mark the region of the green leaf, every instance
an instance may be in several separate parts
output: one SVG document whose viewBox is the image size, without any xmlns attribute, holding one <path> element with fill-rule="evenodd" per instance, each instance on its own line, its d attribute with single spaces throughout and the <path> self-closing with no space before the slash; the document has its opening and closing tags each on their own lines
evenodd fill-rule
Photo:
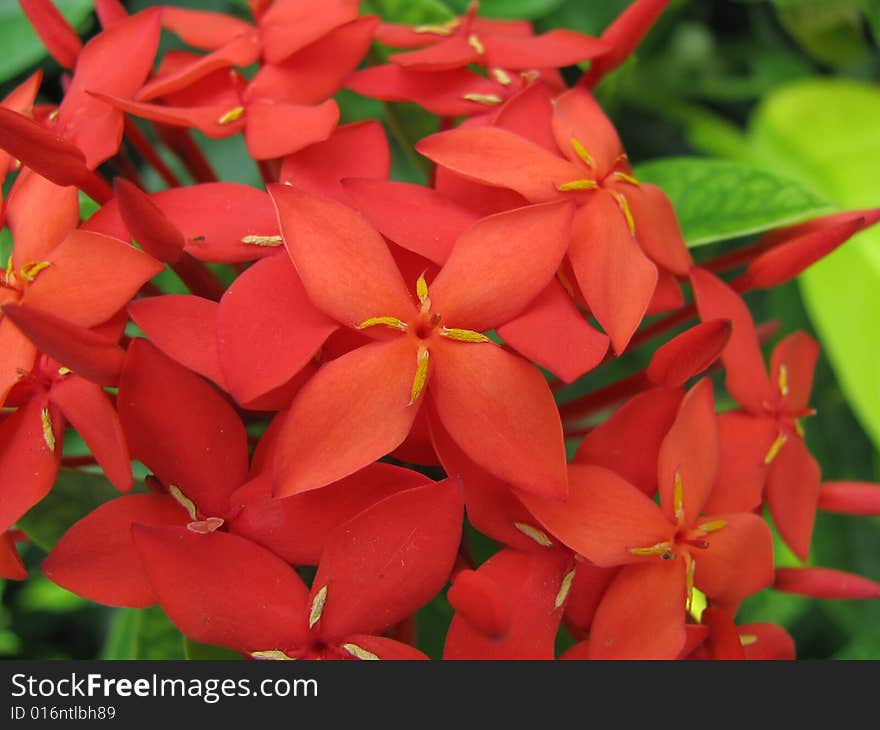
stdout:
<svg viewBox="0 0 880 730">
<path fill-rule="evenodd" d="M 479 15 L 483 17 L 491 17 L 509 19 L 533 19 L 540 18 L 554 11 L 562 5 L 565 0 L 480 0 Z M 470 0 L 450 0 L 449 4 L 457 13 L 462 14 L 467 10 Z"/>
<path fill-rule="evenodd" d="M 62 468 L 59 473 L 51 492 L 20 519 L 18 524 L 36 544 L 48 552 L 71 525 L 102 504 L 116 497 L 120 494 L 103 475 Z"/>
<path fill-rule="evenodd" d="M 808 53 L 819 61 L 836 66 L 844 66 L 856 62 L 866 54 L 867 49 L 862 31 L 862 23 L 859 0 L 773 0 L 782 24 Z"/>
<path fill-rule="evenodd" d="M 681 157 L 655 160 L 638 166 L 636 173 L 639 179 L 659 186 L 668 194 L 675 208 L 687 243 L 691 247 L 765 231 L 780 226 L 799 222 L 830 209 L 828 202 L 803 184 L 749 163 L 708 158 Z"/>
<path fill-rule="evenodd" d="M 407 25 L 414 25 L 443 22 L 455 16 L 453 12 L 442 0 L 370 0 L 362 3 L 362 12 L 369 12 L 377 14 L 387 21 Z"/>
<path fill-rule="evenodd" d="M 9 80 L 38 63 L 47 55 L 47 51 L 17 2 L 9 0 L 0 4 L 0 48 L 4 49 L 0 57 L 0 83 Z M 93 0 L 55 0 L 56 5 L 73 27 L 80 31 L 85 30 L 93 10 Z"/>
<path fill-rule="evenodd" d="M 880 206 L 880 134 L 880 94 L 874 86 L 849 81 L 817 79 L 784 87 L 768 98 L 758 111 L 751 126 L 751 138 L 757 155 L 822 192 L 842 207 L 854 209 Z M 859 421 L 880 449 L 880 374 L 880 332 L 875 321 L 880 307 L 880 229 L 875 227 L 863 233 L 799 277 L 805 304 L 842 388 Z"/>
<path fill-rule="evenodd" d="M 121 660 L 143 659 L 148 660 L 168 660 L 185 659 L 182 635 L 166 616 L 159 606 L 143 609 L 133 609 L 125 608 L 115 609 L 108 634 L 101 655 L 100 659 Z"/>
<path fill-rule="evenodd" d="M 184 652 L 187 659 L 194 660 L 241 660 L 244 658 L 240 653 L 227 648 L 213 645 L 196 642 L 184 636 L 183 642 Z"/>
</svg>

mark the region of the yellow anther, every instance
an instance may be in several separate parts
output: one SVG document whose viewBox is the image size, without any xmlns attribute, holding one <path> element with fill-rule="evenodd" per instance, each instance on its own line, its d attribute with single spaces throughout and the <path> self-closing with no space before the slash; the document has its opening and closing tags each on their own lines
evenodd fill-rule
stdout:
<svg viewBox="0 0 880 730">
<path fill-rule="evenodd" d="M 361 660 L 380 660 L 379 656 L 356 645 L 351 643 L 342 644 L 342 648 L 346 650 L 350 654 Z"/>
<path fill-rule="evenodd" d="M 489 70 L 491 74 L 497 82 L 505 86 L 510 86 L 512 82 L 511 76 L 504 70 L 500 68 L 493 68 Z"/>
<path fill-rule="evenodd" d="M 327 597 L 328 586 L 324 585 L 316 594 L 311 607 L 309 618 L 309 629 L 313 628 L 316 623 L 320 620 Z"/>
<path fill-rule="evenodd" d="M 278 650 L 268 650 L 264 651 L 251 652 L 250 656 L 255 659 L 262 660 L 295 660 L 295 657 L 291 657 L 282 651 Z"/>
<path fill-rule="evenodd" d="M 42 261 L 29 263 L 20 269 L 20 274 L 23 279 L 28 282 L 33 282 L 39 273 L 51 265 L 49 261 Z"/>
<path fill-rule="evenodd" d="M 419 276 L 416 285 L 416 290 L 420 303 L 424 304 L 428 299 L 429 294 L 428 287 L 427 283 L 425 279 L 424 274 Z"/>
<path fill-rule="evenodd" d="M 358 329 L 364 329 L 376 326 L 381 325 L 402 331 L 406 331 L 407 327 L 406 323 L 394 317 L 375 317 L 366 320 L 359 325 L 358 324 Z"/>
<path fill-rule="evenodd" d="M 451 35 L 453 31 L 459 24 L 459 20 L 455 18 L 443 23 L 435 24 L 424 24 L 418 25 L 413 28 L 413 32 L 420 34 L 429 34 L 445 36 Z"/>
<path fill-rule="evenodd" d="M 409 404 L 411 405 L 417 401 L 424 389 L 427 381 L 429 366 L 429 351 L 425 348 L 420 348 L 417 357 L 417 368 L 414 377 L 411 389 L 411 398 Z"/>
<path fill-rule="evenodd" d="M 587 179 L 577 179 L 558 186 L 558 190 L 561 192 L 593 190 L 598 189 L 598 184 L 595 180 Z"/>
<path fill-rule="evenodd" d="M 739 636 L 740 642 L 742 646 L 747 646 L 755 644 L 758 640 L 758 636 L 751 634 L 743 634 Z"/>
<path fill-rule="evenodd" d="M 794 426 L 795 430 L 799 437 L 804 438 L 805 436 L 805 431 L 801 419 L 796 419 L 794 422 Z"/>
<path fill-rule="evenodd" d="M 594 166 L 594 161 L 592 157 L 581 142 L 581 141 L 576 138 L 572 138 L 570 141 L 572 147 L 579 158 L 588 166 Z"/>
<path fill-rule="evenodd" d="M 187 497 L 176 485 L 170 484 L 168 488 L 170 495 L 185 509 L 191 520 L 196 521 L 198 520 L 197 510 L 194 502 Z"/>
<path fill-rule="evenodd" d="M 698 529 L 699 529 L 705 533 L 711 533 L 717 531 L 726 527 L 727 523 L 725 520 L 716 520 L 698 525 Z"/>
<path fill-rule="evenodd" d="M 53 452 L 55 451 L 56 441 L 51 418 L 48 408 L 43 408 L 41 411 L 41 422 L 44 441 L 49 450 Z"/>
<path fill-rule="evenodd" d="M 786 365 L 780 363 L 778 375 L 778 387 L 782 396 L 788 396 L 789 390 L 788 371 Z"/>
<path fill-rule="evenodd" d="M 628 183 L 637 187 L 641 187 L 639 181 L 633 176 L 627 173 L 618 171 L 614 173 L 614 177 L 620 181 Z"/>
<path fill-rule="evenodd" d="M 245 109 L 243 106 L 238 106 L 230 109 L 217 119 L 217 123 L 220 125 L 227 125 L 239 120 L 244 115 Z"/>
<path fill-rule="evenodd" d="M 210 517 L 204 520 L 200 520 L 192 521 L 186 526 L 189 531 L 199 534 L 208 534 L 214 532 L 224 525 L 224 519 L 219 517 Z"/>
<path fill-rule="evenodd" d="M 282 245 L 283 241 L 282 237 L 279 235 L 249 235 L 241 238 L 241 243 L 249 245 L 252 245 L 264 247 L 277 247 Z"/>
<path fill-rule="evenodd" d="M 526 523 L 515 522 L 514 524 L 515 528 L 540 545 L 544 547 L 550 547 L 553 543 L 545 533 L 537 528 Z"/>
<path fill-rule="evenodd" d="M 492 341 L 488 337 L 481 333 L 474 331 L 463 329 L 442 327 L 440 331 L 440 335 L 447 338 L 458 341 L 472 343 L 483 343 Z"/>
<path fill-rule="evenodd" d="M 9 256 L 5 269 L 5 283 L 9 285 L 14 278 L 13 261 L 12 256 Z"/>
<path fill-rule="evenodd" d="M 674 558 L 673 545 L 668 540 L 651 546 L 645 547 L 631 548 L 630 553 L 635 556 L 642 557 L 654 557 L 659 556 L 665 559 L 669 559 Z"/>
<path fill-rule="evenodd" d="M 635 221 L 628 202 L 625 196 L 619 193 L 613 193 L 614 196 L 625 218 L 631 234 L 635 236 L 636 230 Z"/>
<path fill-rule="evenodd" d="M 496 105 L 502 103 L 503 99 L 497 95 L 491 94 L 469 93 L 462 95 L 461 99 L 485 105 Z"/>
<path fill-rule="evenodd" d="M 694 581 L 696 566 L 696 561 L 688 554 L 686 554 L 687 567 L 686 582 L 687 588 L 686 611 L 690 613 L 693 607 L 694 591 Z"/>
<path fill-rule="evenodd" d="M 575 575 L 575 569 L 573 569 L 563 577 L 560 588 L 556 596 L 554 603 L 554 608 L 558 609 L 563 605 L 569 594 Z"/>
<path fill-rule="evenodd" d="M 778 455 L 780 451 L 787 441 L 787 435 L 781 432 L 770 447 L 764 458 L 764 464 L 768 465 L 772 463 Z"/>
<path fill-rule="evenodd" d="M 68 375 L 71 374 L 72 370 L 70 368 L 62 366 L 57 371 L 59 376 L 63 377 Z"/>
<path fill-rule="evenodd" d="M 468 36 L 467 43 L 473 48 L 475 52 L 481 55 L 485 54 L 485 48 L 483 44 L 480 40 L 477 35 L 473 34 Z"/>
<path fill-rule="evenodd" d="M 683 481 L 680 472 L 676 471 L 674 476 L 673 497 L 673 506 L 675 518 L 680 521 L 684 518 L 684 510 L 683 501 L 684 497 L 683 492 Z"/>
</svg>

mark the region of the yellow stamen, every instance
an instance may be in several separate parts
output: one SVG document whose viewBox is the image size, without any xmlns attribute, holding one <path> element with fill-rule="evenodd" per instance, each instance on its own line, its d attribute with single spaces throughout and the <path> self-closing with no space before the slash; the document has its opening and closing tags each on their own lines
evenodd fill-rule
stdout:
<svg viewBox="0 0 880 730">
<path fill-rule="evenodd" d="M 62 366 L 57 371 L 59 376 L 63 377 L 68 375 L 71 374 L 72 370 L 70 368 Z"/>
<path fill-rule="evenodd" d="M 637 187 L 641 187 L 639 181 L 633 176 L 629 174 L 619 171 L 614 173 L 614 177 L 619 180 L 628 183 Z"/>
<path fill-rule="evenodd" d="M 485 48 L 483 44 L 480 40 L 474 33 L 468 36 L 467 42 L 478 54 L 483 55 L 485 52 Z"/>
<path fill-rule="evenodd" d="M 647 547 L 630 548 L 630 553 L 635 556 L 642 557 L 651 557 L 660 556 L 666 559 L 674 558 L 673 546 L 670 542 L 666 541 Z"/>
<path fill-rule="evenodd" d="M 407 325 L 402 321 L 394 317 L 375 317 L 366 320 L 358 326 L 358 329 L 364 329 L 380 325 L 389 327 L 403 331 L 407 331 Z"/>
<path fill-rule="evenodd" d="M 635 236 L 636 230 L 635 221 L 628 202 L 625 196 L 618 193 L 613 193 L 614 196 L 625 218 L 631 234 Z"/>
<path fill-rule="evenodd" d="M 264 247 L 277 247 L 282 245 L 283 241 L 282 237 L 279 235 L 249 235 L 241 238 L 241 243 L 249 245 L 252 245 Z"/>
<path fill-rule="evenodd" d="M 451 35 L 453 31 L 459 24 L 459 20 L 456 18 L 443 23 L 435 24 L 423 24 L 413 27 L 413 32 L 420 34 L 431 34 L 445 36 Z"/>
<path fill-rule="evenodd" d="M 683 481 L 680 472 L 676 471 L 674 476 L 673 499 L 674 514 L 676 519 L 680 522 L 684 518 L 683 497 Z"/>
<path fill-rule="evenodd" d="M 526 523 L 515 522 L 514 525 L 518 530 L 543 547 L 550 547 L 553 543 L 545 533 L 537 528 Z"/>
<path fill-rule="evenodd" d="M 768 465 L 772 463 L 778 455 L 780 451 L 787 441 L 787 434 L 780 433 L 774 442 L 773 442 L 764 458 L 764 464 Z"/>
<path fill-rule="evenodd" d="M 342 644 L 342 648 L 344 649 L 352 655 L 361 660 L 380 660 L 379 656 L 356 645 L 351 643 Z"/>
<path fill-rule="evenodd" d="M 194 502 L 187 497 L 176 485 L 170 484 L 168 488 L 170 494 L 187 512 L 191 520 L 196 521 L 198 520 L 197 510 Z"/>
<path fill-rule="evenodd" d="M 458 341 L 473 343 L 483 343 L 492 341 L 488 337 L 481 333 L 474 331 L 463 329 L 442 327 L 440 331 L 441 336 Z"/>
<path fill-rule="evenodd" d="M 226 112 L 218 118 L 217 123 L 220 125 L 227 125 L 239 120 L 244 115 L 245 109 L 243 106 L 236 106 Z"/>
<path fill-rule="evenodd" d="M 187 529 L 198 534 L 208 534 L 217 530 L 224 525 L 224 519 L 217 517 L 210 517 L 204 520 L 196 520 L 187 524 Z"/>
<path fill-rule="evenodd" d="M 554 608 L 558 609 L 563 605 L 569 594 L 575 574 L 575 570 L 573 569 L 564 576 L 561 585 L 554 602 Z"/>
<path fill-rule="evenodd" d="M 427 299 L 428 301 L 428 294 L 429 295 L 427 283 L 424 277 L 424 274 L 419 276 L 416 285 L 416 290 L 420 303 L 424 304 Z"/>
<path fill-rule="evenodd" d="M 328 586 L 324 585 L 316 594 L 311 607 L 309 618 L 309 629 L 313 628 L 316 623 L 320 620 L 324 606 L 326 602 Z"/>
<path fill-rule="evenodd" d="M 592 157 L 581 142 L 576 138 L 572 138 L 570 141 L 572 147 L 579 158 L 587 165 L 591 167 L 594 166 L 594 161 Z"/>
<path fill-rule="evenodd" d="M 727 526 L 727 522 L 724 520 L 716 520 L 705 523 L 698 525 L 698 529 L 708 534 L 719 530 Z"/>
<path fill-rule="evenodd" d="M 794 424 L 795 430 L 799 437 L 803 438 L 805 437 L 805 433 L 803 425 L 801 419 L 795 419 Z"/>
<path fill-rule="evenodd" d="M 503 99 L 497 95 L 491 94 L 469 93 L 462 95 L 462 99 L 485 105 L 496 105 L 502 103 Z"/>
<path fill-rule="evenodd" d="M 780 363 L 778 375 L 778 385 L 780 393 L 784 396 L 788 396 L 789 392 L 788 371 L 786 365 Z"/>
<path fill-rule="evenodd" d="M 41 411 L 41 420 L 43 436 L 45 442 L 50 451 L 55 452 L 56 441 L 51 418 L 48 408 L 43 408 Z"/>
<path fill-rule="evenodd" d="M 5 269 L 5 282 L 8 286 L 14 278 L 13 260 L 11 255 L 8 259 Z"/>
<path fill-rule="evenodd" d="M 48 120 L 50 121 L 54 121 L 58 118 L 60 111 L 60 110 L 56 108 L 48 115 Z"/>
<path fill-rule="evenodd" d="M 20 269 L 21 277 L 28 282 L 33 282 L 39 273 L 51 265 L 49 261 L 42 261 L 38 262 L 34 262 L 27 264 Z"/>
<path fill-rule="evenodd" d="M 288 656 L 287 654 L 279 650 L 268 650 L 264 651 L 251 652 L 250 656 L 255 659 L 268 660 L 294 660 L 297 658 Z"/>
<path fill-rule="evenodd" d="M 686 611 L 691 612 L 693 604 L 694 592 L 694 580 L 696 565 L 695 560 L 688 554 L 686 554 L 687 566 L 687 576 L 686 580 L 687 590 Z"/>
<path fill-rule="evenodd" d="M 490 70 L 490 72 L 497 82 L 505 86 L 509 86 L 512 84 L 512 80 L 509 74 L 505 70 L 498 68 L 494 68 Z"/>
<path fill-rule="evenodd" d="M 411 406 L 419 398 L 425 387 L 428 375 L 429 363 L 429 351 L 425 348 L 420 348 L 417 357 L 417 367 L 411 389 L 411 399 L 409 403 Z"/>
<path fill-rule="evenodd" d="M 739 636 L 741 645 L 743 646 L 747 646 L 755 644 L 758 640 L 758 636 L 751 634 L 743 634 Z"/>
<path fill-rule="evenodd" d="M 568 182 L 558 186 L 558 190 L 561 192 L 577 191 L 590 190 L 594 190 L 598 188 L 598 184 L 595 180 L 585 179 L 580 179 Z"/>
</svg>

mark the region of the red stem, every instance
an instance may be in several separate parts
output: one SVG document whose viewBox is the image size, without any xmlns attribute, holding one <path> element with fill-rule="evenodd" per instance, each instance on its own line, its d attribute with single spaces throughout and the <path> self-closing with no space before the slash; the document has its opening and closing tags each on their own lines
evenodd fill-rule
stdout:
<svg viewBox="0 0 880 730">
<path fill-rule="evenodd" d="M 192 294 L 218 302 L 225 292 L 225 287 L 218 279 L 212 270 L 204 263 L 196 259 L 189 254 L 184 252 L 176 263 L 172 264 L 171 267 L 189 289 Z"/>
<path fill-rule="evenodd" d="M 180 187 L 182 183 L 164 161 L 134 121 L 126 116 L 124 129 L 125 137 L 140 156 L 153 167 L 166 184 L 171 187 Z"/>
<path fill-rule="evenodd" d="M 202 151 L 189 134 L 189 130 L 155 123 L 153 125 L 159 137 L 172 152 L 179 158 L 195 181 L 200 183 L 215 182 L 219 179 Z"/>
</svg>

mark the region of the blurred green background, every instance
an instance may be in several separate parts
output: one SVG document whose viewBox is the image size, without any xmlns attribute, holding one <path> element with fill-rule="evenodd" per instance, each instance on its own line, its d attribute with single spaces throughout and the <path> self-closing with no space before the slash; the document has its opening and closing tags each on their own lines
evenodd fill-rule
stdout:
<svg viewBox="0 0 880 730">
<path fill-rule="evenodd" d="M 697 260 L 747 242 L 759 230 L 830 209 L 880 206 L 880 0 L 676 0 L 631 60 L 604 81 L 596 93 L 618 126 L 634 163 L 696 155 L 723 158 L 726 162 L 656 162 L 638 168 L 643 176 L 665 186 L 675 203 Z M 748 297 L 757 321 L 779 321 L 781 334 L 805 328 L 824 344 L 812 400 L 819 414 L 806 424 L 808 444 L 822 466 L 824 480 L 880 480 L 880 232 L 868 232 L 793 283 Z M 0 581 L 0 658 L 184 658 L 184 642 L 158 608 L 141 611 L 96 606 L 52 585 L 39 574 L 39 563 L 63 526 L 108 497 L 101 479 L 67 474 L 52 496 L 22 523 L 39 538 L 22 549 L 32 578 L 22 583 Z M 793 634 L 800 658 L 880 658 L 880 602 L 818 601 L 767 590 L 745 602 L 737 620 L 779 622 Z M 810 563 L 856 572 L 880 581 L 880 519 L 819 514 Z M 597 34 L 630 2 L 626 0 L 482 0 L 482 15 L 530 18 L 540 30 L 561 27 Z M 436 130 L 437 120 L 407 104 L 384 105 L 343 91 L 339 97 L 344 120 L 381 117 L 393 134 L 394 178 L 423 182 L 425 172 L 406 144 Z M 0 93 L 4 94 L 38 63 L 46 72 L 43 101 L 58 100 L 60 69 L 46 54 L 12 0 L 0 4 Z M 431 22 L 464 10 L 468 0 L 362 0 L 363 9 L 400 22 Z M 239 139 L 215 141 L 201 139 L 222 178 L 260 185 L 258 173 Z M 420 612 L 419 643 L 433 656 L 439 655 L 450 610 L 442 596 Z M 596 388 L 646 363 L 649 352 L 635 352 L 585 378 L 576 390 Z M 97 31 L 89 0 L 55 0 L 74 25 L 86 35 Z M 246 0 L 179 0 L 170 4 L 231 12 L 246 17 Z M 777 542 L 777 564 L 796 565 L 798 561 Z M 474 534 L 476 555 L 484 555 L 493 548 Z M 133 0 L 126 4 L 132 11 L 157 3 Z M 0 237 L 0 254 L 9 246 L 7 230 Z M 202 657 L 208 649 L 189 646 L 189 654 Z M 145 181 L 158 189 L 160 182 L 145 170 Z M 163 48 L 174 47 L 173 39 L 165 38 Z M 76 442 L 65 448 L 76 454 Z"/>
</svg>

